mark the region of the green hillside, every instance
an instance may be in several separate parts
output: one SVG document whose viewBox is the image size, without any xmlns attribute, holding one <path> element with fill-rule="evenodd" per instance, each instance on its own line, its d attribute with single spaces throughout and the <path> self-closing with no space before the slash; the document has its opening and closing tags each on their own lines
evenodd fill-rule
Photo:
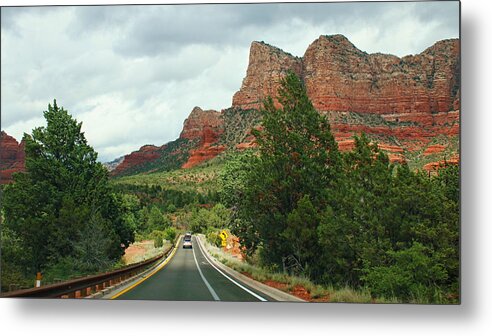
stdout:
<svg viewBox="0 0 492 336">
<path fill-rule="evenodd" d="M 158 186 L 164 189 L 183 191 L 192 191 L 204 194 L 208 192 L 212 192 L 216 191 L 218 187 L 217 182 L 217 176 L 224 164 L 230 154 L 225 153 L 215 158 L 189 169 L 176 169 L 168 171 L 159 171 L 151 173 L 141 173 L 113 178 L 113 183 L 117 185 L 154 186 Z"/>
</svg>

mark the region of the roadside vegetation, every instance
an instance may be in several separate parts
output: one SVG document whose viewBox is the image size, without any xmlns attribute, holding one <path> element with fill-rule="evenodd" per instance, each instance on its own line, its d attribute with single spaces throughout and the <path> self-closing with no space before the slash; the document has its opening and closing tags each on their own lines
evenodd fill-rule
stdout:
<svg viewBox="0 0 492 336">
<path fill-rule="evenodd" d="M 307 278 L 273 270 L 266 267 L 258 266 L 259 262 L 254 258 L 249 258 L 245 261 L 238 260 L 238 258 L 231 255 L 220 248 L 220 238 L 218 241 L 214 239 L 214 235 L 208 234 L 205 242 L 205 246 L 210 254 L 223 264 L 255 280 L 271 286 L 274 284 L 276 288 L 291 294 L 296 295 L 310 302 L 335 302 L 358 303 L 402 303 L 395 298 L 373 297 L 368 289 L 362 289 L 356 290 L 347 286 L 347 287 L 334 288 L 332 285 L 323 285 L 317 284 Z M 415 303 L 421 303 L 416 301 Z"/>
<path fill-rule="evenodd" d="M 2 291 L 9 285 L 32 286 L 36 272 L 42 272 L 46 279 L 62 279 L 109 270 L 122 265 L 121 257 L 130 243 L 152 241 L 154 250 L 186 231 L 204 234 L 212 245 L 220 246 L 219 231 L 226 229 L 239 238 L 246 259 L 243 263 L 216 248 L 213 252 L 217 258 L 229 266 L 260 281 L 273 281 L 284 286 L 283 290 L 291 291 L 301 286 L 314 301 L 346 302 L 459 303 L 459 166 L 443 166 L 436 175 L 431 176 L 406 165 L 392 164 L 374 141 L 363 134 L 355 138 L 355 149 L 342 154 L 331 132 L 328 120 L 316 111 L 309 100 L 303 83 L 291 72 L 283 80 L 278 99 L 282 107 L 276 108 L 271 98 L 266 100 L 262 111 L 226 111 L 229 125 L 262 125 L 252 132 L 258 147 L 241 151 L 230 150 L 207 162 L 186 170 L 169 165 L 152 173 L 123 176 L 109 180 L 107 171 L 96 161 L 97 155 L 80 131 L 81 125 L 55 103 L 45 113 L 47 126 L 34 129 L 31 135 L 25 135 L 27 172 L 15 175 L 13 184 L 4 187 L 2 199 Z M 243 128 L 231 126 L 226 138 L 227 143 L 248 137 Z"/>
<path fill-rule="evenodd" d="M 254 131 L 258 148 L 257 153 L 247 152 L 226 163 L 221 174 L 221 201 L 231 211 L 230 230 L 239 237 L 248 257 L 258 254 L 258 265 L 274 272 L 305 278 L 319 285 L 340 289 L 349 287 L 359 291 L 369 291 L 372 297 L 396 298 L 400 302 L 443 303 L 458 303 L 459 297 L 459 168 L 455 166 L 442 167 L 437 176 L 431 177 L 427 174 L 412 170 L 406 165 L 392 165 L 386 154 L 364 135 L 355 138 L 355 149 L 346 153 L 340 153 L 327 120 L 316 111 L 309 100 L 302 82 L 292 72 L 283 80 L 278 99 L 283 108 L 275 108 L 272 99 L 265 100 L 262 116 L 262 131 Z"/>
<path fill-rule="evenodd" d="M 33 287 L 36 272 L 41 272 L 45 280 L 65 279 L 77 276 L 109 270 L 118 265 L 126 247 L 133 242 L 135 227 L 128 220 L 127 210 L 120 194 L 115 193 L 110 184 L 107 171 L 97 160 L 97 153 L 89 146 L 79 123 L 64 109 L 53 102 L 44 113 L 47 126 L 35 128 L 31 134 L 24 134 L 26 161 L 26 172 L 14 174 L 14 183 L 4 186 L 2 194 L 2 230 L 1 234 L 2 250 L 1 260 L 2 278 L 2 290 L 9 290 L 10 285 Z"/>
</svg>

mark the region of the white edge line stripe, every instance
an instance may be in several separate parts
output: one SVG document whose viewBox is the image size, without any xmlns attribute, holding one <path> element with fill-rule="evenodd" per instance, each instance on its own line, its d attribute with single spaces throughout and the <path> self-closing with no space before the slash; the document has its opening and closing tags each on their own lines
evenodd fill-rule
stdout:
<svg viewBox="0 0 492 336">
<path fill-rule="evenodd" d="M 202 272 L 197 261 L 195 254 L 194 248 L 192 246 L 193 255 L 195 262 L 196 265 L 198 269 L 199 273 L 201 277 L 215 301 L 220 301 L 220 299 L 214 290 L 208 282 Z"/>
<path fill-rule="evenodd" d="M 208 262 L 213 267 L 221 274 L 226 278 L 236 285 L 242 289 L 255 297 L 261 301 L 266 302 L 267 302 L 267 300 L 259 295 L 250 290 L 237 282 L 225 274 L 212 263 L 207 256 L 203 251 L 201 245 L 201 241 L 197 238 L 195 238 L 199 241 L 198 245 L 203 255 Z"/>
</svg>

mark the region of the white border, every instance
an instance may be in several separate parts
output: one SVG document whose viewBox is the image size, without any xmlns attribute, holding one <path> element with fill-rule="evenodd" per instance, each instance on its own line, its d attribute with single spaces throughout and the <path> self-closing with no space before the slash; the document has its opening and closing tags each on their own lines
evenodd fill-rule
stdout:
<svg viewBox="0 0 492 336">
<path fill-rule="evenodd" d="M 490 335 L 492 330 L 492 276 L 491 272 L 492 242 L 492 225 L 490 218 L 492 163 L 491 141 L 492 115 L 491 85 L 492 75 L 491 71 L 492 53 L 490 39 L 492 16 L 487 1 L 479 0 L 462 0 L 462 52 L 463 59 L 462 104 L 462 210 L 463 304 L 458 306 L 366 305 L 342 304 L 265 304 L 197 302 L 177 302 L 69 300 L 38 300 L 0 299 L 0 333 L 8 335 L 150 335 L 188 332 L 209 335 L 308 335 L 338 334 L 343 335 Z M 68 4 L 67 1 L 2 0 L 1 5 Z M 104 4 L 117 3 L 139 3 L 139 1 L 108 1 Z M 93 4 L 99 1 L 73 1 L 68 3 Z M 158 1 L 148 0 L 144 3 L 163 3 Z"/>
</svg>

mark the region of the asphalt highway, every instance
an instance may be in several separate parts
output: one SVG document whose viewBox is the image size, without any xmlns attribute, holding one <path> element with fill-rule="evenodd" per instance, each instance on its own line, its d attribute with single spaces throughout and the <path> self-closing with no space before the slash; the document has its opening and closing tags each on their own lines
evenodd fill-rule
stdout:
<svg viewBox="0 0 492 336">
<path fill-rule="evenodd" d="M 262 293 L 255 291 L 243 283 L 215 268 L 204 254 L 195 237 L 192 237 L 192 249 L 182 249 L 182 239 L 178 245 L 177 251 L 167 265 L 144 281 L 120 295 L 116 294 L 115 299 L 122 300 L 159 300 L 182 301 L 273 301 L 271 298 Z"/>
</svg>

